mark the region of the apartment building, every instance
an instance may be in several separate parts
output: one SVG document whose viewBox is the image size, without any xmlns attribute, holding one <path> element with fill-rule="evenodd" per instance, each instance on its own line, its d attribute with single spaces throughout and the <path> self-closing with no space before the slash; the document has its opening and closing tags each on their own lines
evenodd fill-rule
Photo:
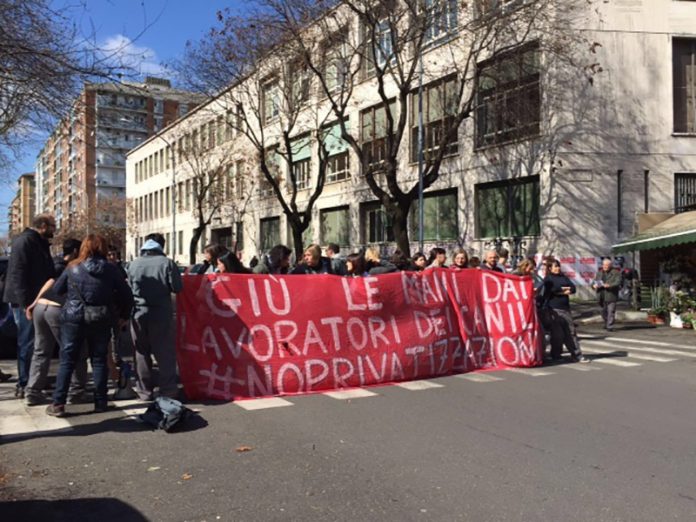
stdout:
<svg viewBox="0 0 696 522">
<path fill-rule="evenodd" d="M 10 237 L 18 234 L 26 228 L 31 226 L 35 213 L 35 177 L 34 173 L 26 173 L 21 175 L 17 181 L 17 192 L 8 209 L 8 233 Z"/>
<path fill-rule="evenodd" d="M 492 246 L 504 245 L 516 255 L 556 255 L 579 285 L 588 285 L 600 256 L 610 254 L 612 246 L 637 232 L 638 217 L 645 213 L 676 213 L 694 208 L 696 193 L 696 2 L 657 0 L 646 2 L 600 4 L 598 15 L 582 18 L 572 29 L 586 41 L 593 57 L 592 76 L 567 72 L 544 55 L 534 41 L 482 58 L 476 65 L 476 109 L 448 143 L 439 178 L 424 194 L 424 249 L 439 245 L 452 249 L 462 245 L 476 256 Z M 288 221 L 272 189 L 259 173 L 259 152 L 242 133 L 231 131 L 229 125 L 240 109 L 226 97 L 245 86 L 237 85 L 132 150 L 127 157 L 127 192 L 134 205 L 127 241 L 128 257 L 135 256 L 145 234 L 156 231 L 167 234 L 177 247 L 169 253 L 180 263 L 189 263 L 189 244 L 196 226 L 194 175 L 179 151 L 194 148 L 206 158 L 226 158 L 229 172 L 224 189 L 233 212 L 220 206 L 196 248 L 199 258 L 202 246 L 210 240 L 236 246 L 246 261 L 278 243 L 292 243 Z M 322 119 L 322 134 L 330 157 L 324 189 L 316 203 L 306 242 L 336 242 L 349 252 L 370 244 L 386 253 L 396 248 L 385 210 L 363 178 L 365 169 L 330 118 Z M 384 106 L 368 73 L 352 89 L 354 100 L 345 119 L 376 162 L 384 155 Z M 259 112 L 259 128 L 272 129 L 282 114 L 275 64 L 259 64 L 253 87 L 259 106 L 241 109 L 244 113 Z M 293 179 L 301 188 L 296 197 L 307 199 L 316 180 L 318 159 L 307 132 L 295 135 L 292 171 L 279 160 L 280 179 Z M 441 69 L 440 79 L 430 74 L 422 92 L 426 155 L 447 121 L 447 113 L 428 106 L 428 100 L 448 97 L 452 73 Z M 400 175 L 406 184 L 418 180 L 418 96 L 412 92 L 408 106 L 408 133 L 399 158 Z M 471 15 L 455 1 L 440 0 L 438 34 L 455 40 L 459 18 Z M 417 250 L 418 208 L 414 204 L 409 217 L 411 252 Z M 444 46 L 434 45 L 424 53 L 425 70 L 442 59 Z M 334 68 L 331 81 L 341 82 L 341 73 Z M 502 2 L 511 9 L 516 2 Z"/>
<path fill-rule="evenodd" d="M 38 155 L 36 165 L 36 207 L 39 212 L 53 213 L 59 230 L 81 234 L 98 229 L 100 224 L 106 223 L 125 232 L 125 158 L 128 151 L 188 112 L 201 99 L 190 93 L 172 88 L 168 80 L 149 77 L 142 83 L 126 82 L 122 84 L 106 83 L 86 83 L 70 112 L 56 127 Z"/>
</svg>

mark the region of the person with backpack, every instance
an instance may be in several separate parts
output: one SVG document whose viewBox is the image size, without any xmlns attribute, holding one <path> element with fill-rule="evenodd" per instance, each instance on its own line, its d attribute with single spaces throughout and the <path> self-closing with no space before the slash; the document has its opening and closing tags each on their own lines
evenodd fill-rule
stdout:
<svg viewBox="0 0 696 522">
<path fill-rule="evenodd" d="M 46 409 L 47 415 L 59 417 L 65 416 L 65 406 L 71 379 L 83 342 L 87 343 L 91 361 L 95 386 L 94 399 L 94 412 L 107 411 L 108 347 L 111 335 L 111 325 L 114 320 L 127 321 L 133 305 L 133 294 L 115 266 L 106 260 L 108 245 L 104 237 L 91 233 L 83 240 L 78 257 L 71 262 L 54 284 L 54 290 L 58 296 L 66 296 L 62 311 L 60 364 L 53 401 Z"/>
</svg>

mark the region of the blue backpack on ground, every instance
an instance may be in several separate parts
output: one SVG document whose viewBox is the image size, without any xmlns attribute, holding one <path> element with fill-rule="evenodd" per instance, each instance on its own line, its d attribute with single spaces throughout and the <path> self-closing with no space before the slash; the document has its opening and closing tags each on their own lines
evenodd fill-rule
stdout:
<svg viewBox="0 0 696 522">
<path fill-rule="evenodd" d="M 156 429 L 161 429 L 167 432 L 173 431 L 176 427 L 180 427 L 192 412 L 181 403 L 180 401 L 166 397 L 159 397 L 147 408 L 146 412 L 140 415 L 140 420 Z"/>
</svg>

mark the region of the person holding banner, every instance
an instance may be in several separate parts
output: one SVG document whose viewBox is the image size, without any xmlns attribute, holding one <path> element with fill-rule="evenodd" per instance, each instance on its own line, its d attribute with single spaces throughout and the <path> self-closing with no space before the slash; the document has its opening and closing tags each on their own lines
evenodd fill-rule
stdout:
<svg viewBox="0 0 696 522">
<path fill-rule="evenodd" d="M 439 247 L 435 247 L 430 250 L 427 269 L 434 268 L 446 268 L 446 250 Z"/>
<path fill-rule="evenodd" d="M 311 244 L 305 249 L 303 256 L 303 262 L 297 265 L 291 273 L 294 274 L 304 275 L 313 274 L 333 274 L 331 262 L 328 258 L 321 255 L 321 247 L 315 244 Z"/>
<path fill-rule="evenodd" d="M 258 274 L 287 274 L 289 270 L 291 251 L 287 246 L 280 244 L 271 248 L 271 249 L 267 255 L 263 256 L 262 260 L 257 266 L 253 268 L 253 273 Z"/>
<path fill-rule="evenodd" d="M 366 268 L 366 264 L 364 256 L 359 253 L 352 253 L 347 256 L 346 261 L 346 277 L 360 277 L 369 275 Z"/>
<path fill-rule="evenodd" d="M 586 363 L 590 361 L 582 353 L 570 309 L 569 296 L 576 292 L 576 287 L 572 281 L 561 272 L 561 263 L 557 260 L 553 260 L 550 265 L 550 271 L 544 279 L 544 287 L 545 305 L 550 311 L 551 341 L 551 359 L 555 361 L 560 360 L 564 344 L 571 355 L 571 359 L 575 362 Z"/>
<path fill-rule="evenodd" d="M 421 252 L 418 252 L 412 256 L 412 263 L 414 267 L 414 271 L 422 271 L 426 268 L 427 264 L 427 260 L 425 255 Z"/>
<path fill-rule="evenodd" d="M 219 257 L 217 263 L 217 269 L 218 273 L 247 274 L 253 273 L 252 270 L 244 266 L 236 255 L 230 251 L 227 251 Z"/>
<path fill-rule="evenodd" d="M 469 268 L 469 260 L 468 253 L 463 249 L 456 249 L 453 254 L 453 264 L 449 266 L 453 270 L 458 271 Z"/>
</svg>

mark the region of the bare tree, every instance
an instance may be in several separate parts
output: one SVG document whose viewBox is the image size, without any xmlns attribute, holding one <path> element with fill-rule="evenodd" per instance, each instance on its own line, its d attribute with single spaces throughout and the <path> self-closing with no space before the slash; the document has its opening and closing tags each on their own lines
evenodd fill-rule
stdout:
<svg viewBox="0 0 696 522">
<path fill-rule="evenodd" d="M 125 245 L 126 227 L 126 207 L 122 198 L 118 196 L 101 196 L 96 199 L 96 203 L 84 212 L 71 213 L 65 220 L 64 224 L 56 233 L 53 239 L 54 248 L 59 248 L 63 241 L 69 238 L 82 239 L 89 234 L 97 234 L 103 236 L 109 244 L 119 249 L 123 249 Z"/>
<path fill-rule="evenodd" d="M 304 249 L 303 234 L 310 228 L 314 206 L 324 189 L 331 156 L 326 138 L 331 132 L 330 124 L 333 117 L 330 112 L 322 111 L 313 94 L 312 77 L 300 49 L 293 45 L 277 45 L 279 34 L 271 25 L 264 29 L 255 25 L 252 18 L 225 17 L 221 14 L 222 28 L 211 30 L 210 37 L 196 44 L 189 44 L 186 58 L 178 68 L 185 73 L 191 88 L 207 92 L 221 113 L 227 114 L 224 121 L 230 132 L 251 148 L 258 174 L 259 198 L 275 198 L 280 205 L 292 232 L 294 249 L 299 259 Z"/>
<path fill-rule="evenodd" d="M 330 118 L 340 123 L 342 139 L 349 144 L 360 165 L 362 177 L 390 217 L 397 246 L 403 251 L 409 252 L 409 215 L 421 191 L 433 187 L 463 138 L 463 124 L 477 114 L 477 124 L 472 137 L 476 147 L 492 147 L 536 137 L 543 132 L 541 89 L 525 91 L 522 85 L 514 85 L 523 76 L 537 76 L 537 85 L 544 72 L 543 57 L 552 56 L 583 71 L 590 79 L 596 70 L 591 61 L 592 44 L 571 27 L 574 21 L 594 9 L 594 2 L 559 2 L 555 0 L 500 1 L 424 0 L 340 0 L 320 3 L 313 0 L 256 0 L 257 9 L 243 20 L 222 12 L 219 17 L 223 28 L 210 34 L 210 45 L 220 58 L 231 61 L 233 73 L 227 79 L 240 82 L 273 56 L 291 51 L 311 73 Z M 257 53 L 245 53 L 242 61 L 236 53 L 239 33 L 252 42 L 262 41 Z M 410 167 L 410 163 L 422 162 L 422 186 Z M 360 125 L 348 124 L 349 113 L 360 107 Z M 370 99 L 376 102 L 371 108 L 365 106 Z M 423 117 L 422 127 L 418 125 L 419 115 Z M 415 100 L 423 99 L 421 108 Z"/>
</svg>

